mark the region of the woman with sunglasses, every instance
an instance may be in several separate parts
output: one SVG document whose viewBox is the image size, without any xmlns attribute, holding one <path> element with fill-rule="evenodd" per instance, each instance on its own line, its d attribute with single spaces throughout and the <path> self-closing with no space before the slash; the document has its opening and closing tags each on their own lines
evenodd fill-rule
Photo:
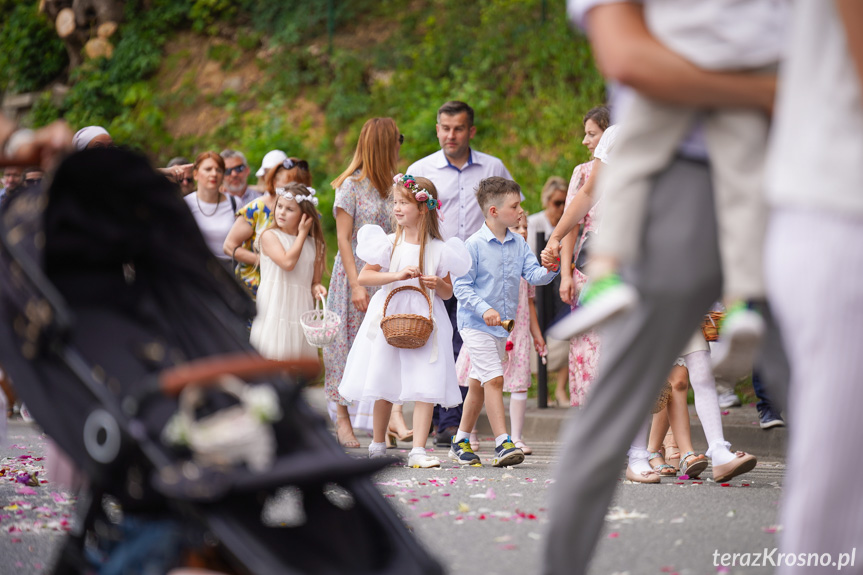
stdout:
<svg viewBox="0 0 863 575">
<path fill-rule="evenodd" d="M 550 237 L 552 232 L 563 214 L 568 188 L 568 182 L 560 176 L 551 176 L 546 180 L 541 193 L 542 211 L 527 217 L 528 243 L 536 255 L 545 247 L 536 245 L 536 232 L 543 232 L 546 239 Z M 547 363 L 548 372 L 557 372 L 554 406 L 566 407 L 570 404 L 567 393 L 569 377 L 568 362 L 569 342 L 546 338 L 548 352 Z M 547 315 L 541 318 L 541 325 L 548 326 L 562 311 L 564 306 L 569 313 L 569 306 L 564 304 L 557 296 L 561 280 L 562 273 L 549 286 L 554 296 Z M 531 359 L 535 362 L 535 354 Z"/>
<path fill-rule="evenodd" d="M 236 261 L 236 273 L 246 286 L 254 300 L 260 281 L 259 255 L 253 248 L 255 241 L 259 234 L 273 223 L 277 189 L 285 187 L 288 183 L 297 182 L 306 186 L 311 186 L 311 176 L 308 163 L 298 158 L 286 158 L 283 162 L 268 170 L 265 176 L 265 193 L 260 197 L 248 203 L 239 210 L 235 221 L 223 245 L 224 254 Z"/>
</svg>

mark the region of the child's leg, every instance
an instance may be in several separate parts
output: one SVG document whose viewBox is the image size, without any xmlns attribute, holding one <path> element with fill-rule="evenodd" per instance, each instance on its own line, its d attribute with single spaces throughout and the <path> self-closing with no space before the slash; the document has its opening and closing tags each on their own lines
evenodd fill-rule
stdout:
<svg viewBox="0 0 863 575">
<path fill-rule="evenodd" d="M 384 400 L 376 400 L 374 404 L 373 413 L 373 441 L 376 443 L 385 443 L 387 428 L 389 422 L 393 404 Z"/>
<path fill-rule="evenodd" d="M 708 462 L 706 457 L 695 453 L 691 440 L 691 433 L 687 400 L 687 393 L 689 385 L 689 374 L 686 367 L 675 365 L 672 369 L 669 379 L 672 389 L 667 408 L 669 422 L 681 451 L 680 472 L 688 475 L 693 478 L 697 477 L 706 469 Z"/>
<path fill-rule="evenodd" d="M 527 397 L 527 391 L 523 392 L 512 392 L 510 395 L 510 412 L 511 434 L 513 441 L 521 440 L 525 420 Z"/>
<path fill-rule="evenodd" d="M 667 409 L 662 409 L 653 415 L 650 430 L 647 449 L 650 454 L 648 460 L 648 462 L 653 469 L 662 476 L 673 476 L 676 472 L 676 468 L 668 463 L 663 452 L 662 443 L 664 437 L 669 428 L 668 412 Z"/>
<path fill-rule="evenodd" d="M 715 382 L 710 361 L 710 351 L 695 351 L 684 356 L 689 372 L 690 381 L 693 388 L 696 411 L 703 428 L 709 447 L 707 455 L 711 459 L 714 466 L 725 464 L 733 460 L 735 456 L 729 449 L 730 444 L 725 441 L 722 425 Z"/>
<path fill-rule="evenodd" d="M 600 197 L 604 197 L 602 233 L 593 238 L 591 269 L 595 272 L 587 274 L 594 277 L 596 268 L 610 261 L 615 264 L 633 261 L 638 256 L 650 187 L 651 177 L 659 173 L 672 159 L 680 143 L 692 124 L 696 110 L 680 106 L 661 104 L 634 94 L 615 142 L 612 161 L 603 172 L 597 184 Z"/>
<path fill-rule="evenodd" d="M 473 378 L 468 378 L 468 393 L 464 400 L 462 417 L 459 426 L 459 438 L 468 437 L 470 433 L 475 427 L 484 403 L 485 392 L 479 381 Z"/>
<path fill-rule="evenodd" d="M 705 124 L 705 136 L 711 163 L 719 241 L 724 281 L 725 299 L 760 300 L 765 298 L 762 255 L 767 216 L 767 208 L 763 191 L 764 168 L 769 128 L 768 118 L 763 112 L 743 109 L 725 109 L 714 111 L 707 116 Z"/>
<path fill-rule="evenodd" d="M 419 401 L 415 403 L 413 415 L 414 430 L 413 445 L 414 448 L 425 448 L 426 441 L 428 437 L 434 409 L 434 404 Z"/>
<path fill-rule="evenodd" d="M 487 381 L 483 384 L 486 413 L 494 435 L 496 439 L 503 435 L 507 434 L 505 422 L 505 411 L 503 403 L 503 377 L 499 376 Z"/>
</svg>

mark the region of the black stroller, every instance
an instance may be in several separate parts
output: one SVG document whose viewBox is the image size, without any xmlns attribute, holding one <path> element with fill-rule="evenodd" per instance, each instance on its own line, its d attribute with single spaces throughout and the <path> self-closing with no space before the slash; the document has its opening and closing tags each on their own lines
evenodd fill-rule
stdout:
<svg viewBox="0 0 863 575">
<path fill-rule="evenodd" d="M 117 525 L 173 523 L 183 542 L 184 557 L 197 557 L 227 573 L 285 574 L 294 573 L 442 573 L 441 566 L 424 551 L 373 486 L 369 476 L 394 460 L 351 459 L 336 445 L 323 420 L 300 397 L 301 386 L 319 370 L 315 362 L 272 362 L 261 359 L 249 346 L 245 322 L 255 307 L 235 280 L 209 252 L 192 217 L 173 185 L 151 169 L 145 158 L 121 149 L 96 149 L 78 153 L 63 161 L 47 191 L 28 189 L 9 202 L 0 219 L 0 359 L 37 422 L 86 475 L 87 486 L 78 498 L 78 519 L 56 561 L 55 574 L 96 572 L 84 550 L 117 532 Z M 246 465 L 204 466 L 196 464 L 187 448 L 165 445 L 161 431 L 177 411 L 179 391 L 192 382 L 202 389 L 227 372 L 252 383 L 265 382 L 276 391 L 283 416 L 272 425 L 276 442 L 274 462 L 264 471 L 251 471 Z M 303 518 L 289 525 L 263 521 L 262 513 L 287 488 L 300 498 Z M 228 396 L 210 389 L 204 410 L 215 411 L 232 403 Z M 122 520 L 113 517 L 105 502 L 122 511 Z M 132 563 L 116 572 L 141 573 Z"/>
</svg>

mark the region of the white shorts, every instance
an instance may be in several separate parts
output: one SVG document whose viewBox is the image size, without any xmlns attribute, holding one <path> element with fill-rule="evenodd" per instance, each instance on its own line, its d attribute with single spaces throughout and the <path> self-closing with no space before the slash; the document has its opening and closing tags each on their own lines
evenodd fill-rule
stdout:
<svg viewBox="0 0 863 575">
<path fill-rule="evenodd" d="M 459 331 L 464 343 L 468 350 L 471 364 L 469 378 L 477 380 L 483 385 L 492 379 L 503 376 L 503 367 L 502 362 L 506 355 L 505 349 L 507 338 L 494 336 L 485 332 L 467 328 Z"/>
</svg>

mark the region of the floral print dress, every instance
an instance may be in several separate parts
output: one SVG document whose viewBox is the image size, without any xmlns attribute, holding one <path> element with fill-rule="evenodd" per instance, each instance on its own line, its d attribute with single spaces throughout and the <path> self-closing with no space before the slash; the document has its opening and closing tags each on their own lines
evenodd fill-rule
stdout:
<svg viewBox="0 0 863 575">
<path fill-rule="evenodd" d="M 341 316 L 341 328 L 334 342 L 323 349 L 323 359 L 326 372 L 325 379 L 325 391 L 327 399 L 345 405 L 350 403 L 338 393 L 349 351 L 366 313 L 358 311 L 351 301 L 351 291 L 343 262 L 345 255 L 340 252 L 335 257 L 327 301 L 327 309 Z M 366 263 L 357 256 L 357 235 L 360 228 L 367 224 L 380 226 L 387 234 L 392 233 L 391 202 L 381 196 L 368 179 L 358 180 L 359 170 L 349 177 L 336 189 L 333 207 L 334 218 L 338 207 L 353 217 L 353 230 L 351 240 L 352 255 L 358 273 Z M 366 288 L 370 296 L 380 288 Z"/>
<path fill-rule="evenodd" d="M 273 214 L 265 202 L 266 194 L 246 204 L 238 210 L 236 215 L 250 225 L 253 231 L 251 236 L 241 247 L 253 251 L 253 245 L 256 249 L 255 241 L 266 228 L 273 224 L 274 219 Z M 261 278 L 259 266 L 238 262 L 236 270 L 240 278 L 254 299 L 256 297 Z"/>
<path fill-rule="evenodd" d="M 600 341 L 596 331 L 591 331 L 570 339 L 569 368 L 570 402 L 572 406 L 583 406 L 590 387 L 597 374 L 600 349 Z M 593 162 L 591 161 L 579 165 L 574 169 L 567 195 L 565 207 L 568 207 L 577 192 L 587 180 L 592 170 Z M 598 224 L 596 217 L 596 204 L 588 213 L 582 221 L 584 225 L 583 232 L 576 244 L 574 256 L 577 257 L 579 251 L 583 245 L 586 232 L 595 232 Z M 575 298 L 571 306 L 574 311 L 576 307 L 575 300 L 587 281 L 587 277 L 577 269 L 572 269 Z"/>
</svg>

